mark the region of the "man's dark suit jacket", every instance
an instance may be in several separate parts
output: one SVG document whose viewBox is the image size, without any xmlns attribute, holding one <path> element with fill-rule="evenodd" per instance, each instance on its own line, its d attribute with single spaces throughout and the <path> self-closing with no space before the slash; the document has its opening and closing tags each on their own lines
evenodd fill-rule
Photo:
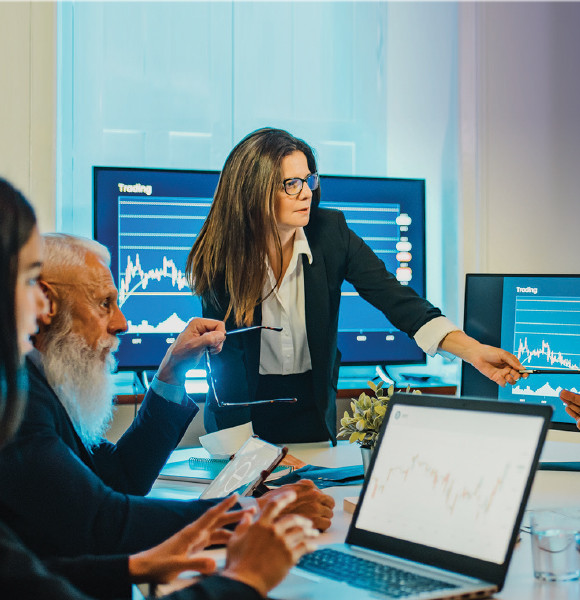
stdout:
<svg viewBox="0 0 580 600">
<path fill-rule="evenodd" d="M 54 559 L 42 562 L 33 555 L 7 527 L 0 522 L 0 586 L 2 597 L 11 598 L 55 600 L 81 600 L 122 598 L 126 600 L 131 597 L 127 556 L 101 557 L 84 557 L 65 559 Z M 209 577 L 190 587 L 165 597 L 168 600 L 229 600 L 234 598 L 241 600 L 257 600 L 262 597 L 257 591 L 244 584 L 222 577 Z"/>
<path fill-rule="evenodd" d="M 312 264 L 303 256 L 307 340 L 311 357 L 315 402 L 325 422 L 330 440 L 336 443 L 336 395 L 341 354 L 337 347 L 338 314 L 343 280 L 350 282 L 364 299 L 381 311 L 394 326 L 413 337 L 422 326 L 434 318 L 441 315 L 441 311 L 417 294 L 408 286 L 401 285 L 366 243 L 349 228 L 342 211 L 314 208 L 309 224 L 304 229 L 312 254 Z M 226 339 L 222 352 L 210 359 L 218 396 L 223 401 L 245 403 L 255 399 L 258 385 L 260 350 L 260 330 Z M 250 409 L 231 407 L 217 408 L 210 385 L 204 414 L 206 431 L 210 432 L 240 424 L 251 420 Z M 224 293 L 217 289 L 218 303 L 203 298 L 203 316 L 223 320 L 229 301 Z M 261 324 L 262 315 L 260 305 L 255 311 L 253 324 Z M 231 318 L 226 324 L 226 329 L 234 329 L 236 325 Z"/>
<path fill-rule="evenodd" d="M 149 390 L 135 420 L 116 445 L 105 441 L 89 454 L 80 440 L 66 411 L 44 377 L 31 361 L 27 360 L 29 383 L 28 405 L 22 426 L 14 440 L 0 452 L 0 519 L 10 527 L 30 549 L 40 556 L 76 556 L 82 554 L 118 554 L 133 553 L 156 545 L 202 514 L 214 501 L 182 501 L 144 498 L 197 411 L 197 406 L 183 406 L 166 401 Z"/>
</svg>

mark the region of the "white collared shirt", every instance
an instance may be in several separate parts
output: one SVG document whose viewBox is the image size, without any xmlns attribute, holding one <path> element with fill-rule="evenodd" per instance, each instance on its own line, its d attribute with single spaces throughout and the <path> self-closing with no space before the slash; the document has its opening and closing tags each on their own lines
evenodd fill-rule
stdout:
<svg viewBox="0 0 580 600">
<path fill-rule="evenodd" d="M 304 279 L 302 260 L 302 254 L 306 255 L 310 263 L 312 263 L 312 254 L 303 229 L 298 227 L 295 237 L 292 257 L 279 288 L 275 288 L 276 279 L 268 260 L 266 281 L 263 292 L 264 298 L 274 288 L 273 292 L 262 302 L 262 325 L 282 327 L 282 332 L 262 330 L 261 335 L 260 360 L 259 373 L 263 375 L 283 375 L 303 373 L 311 369 L 311 361 L 306 332 Z"/>
<path fill-rule="evenodd" d="M 293 252 L 289 265 L 279 288 L 275 289 L 262 303 L 262 325 L 282 327 L 282 332 L 262 330 L 261 335 L 260 360 L 259 373 L 263 375 L 283 375 L 303 373 L 311 369 L 311 361 L 306 332 L 304 278 L 301 256 L 305 253 L 311 265 L 313 260 L 311 251 L 303 229 L 298 227 L 295 237 Z M 433 319 L 421 327 L 414 336 L 414 340 L 420 348 L 430 356 L 439 353 L 450 358 L 455 358 L 448 353 L 438 350 L 439 345 L 447 334 L 461 329 L 443 315 Z M 263 292 L 264 298 L 276 284 L 275 276 L 268 261 L 266 283 Z"/>
</svg>

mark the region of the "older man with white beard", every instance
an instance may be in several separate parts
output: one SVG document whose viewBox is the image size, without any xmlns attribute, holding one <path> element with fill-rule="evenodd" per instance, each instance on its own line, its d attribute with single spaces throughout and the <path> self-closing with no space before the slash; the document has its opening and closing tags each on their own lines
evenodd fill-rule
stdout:
<svg viewBox="0 0 580 600">
<path fill-rule="evenodd" d="M 79 554 L 135 553 L 157 544 L 202 514 L 214 502 L 166 500 L 144 498 L 171 452 L 176 446 L 198 409 L 184 390 L 185 373 L 198 361 L 207 346 L 211 352 L 219 352 L 225 338 L 223 322 L 206 319 L 193 319 L 168 351 L 161 364 L 136 418 L 116 445 L 102 438 L 112 416 L 112 373 L 115 364 L 113 354 L 118 345 L 118 335 L 126 331 L 127 323 L 117 304 L 117 293 L 109 267 L 109 252 L 92 240 L 57 234 L 46 237 L 45 261 L 40 280 L 49 300 L 49 310 L 42 318 L 34 341 L 35 349 L 27 359 L 29 382 L 28 409 L 16 439 L 0 453 L 0 516 L 6 520 L 29 548 L 42 556 L 73 556 Z M 327 529 L 332 516 L 333 500 L 310 483 L 292 486 L 299 498 L 285 510 L 309 517 L 319 529 Z"/>
</svg>

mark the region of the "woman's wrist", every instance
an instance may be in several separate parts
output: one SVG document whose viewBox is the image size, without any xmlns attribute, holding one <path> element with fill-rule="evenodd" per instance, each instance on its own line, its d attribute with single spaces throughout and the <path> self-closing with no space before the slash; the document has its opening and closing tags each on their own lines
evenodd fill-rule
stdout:
<svg viewBox="0 0 580 600">
<path fill-rule="evenodd" d="M 128 556 L 128 570 L 129 576 L 132 582 L 139 583 L 148 581 L 149 572 L 147 559 L 143 557 L 142 553 Z"/>
<path fill-rule="evenodd" d="M 481 346 L 480 342 L 469 336 L 463 330 L 454 330 L 447 334 L 440 343 L 440 348 L 444 351 L 452 354 L 471 364 L 473 360 L 473 355 L 477 353 L 477 349 Z"/>
<path fill-rule="evenodd" d="M 266 597 L 268 590 L 262 581 L 252 573 L 243 570 L 229 569 L 227 568 L 220 573 L 221 576 L 235 580 L 248 586 L 256 590 L 262 597 Z"/>
</svg>

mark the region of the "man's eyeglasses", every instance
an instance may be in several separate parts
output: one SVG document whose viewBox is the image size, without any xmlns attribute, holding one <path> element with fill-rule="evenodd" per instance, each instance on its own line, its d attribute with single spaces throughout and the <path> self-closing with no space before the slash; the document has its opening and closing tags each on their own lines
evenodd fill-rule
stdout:
<svg viewBox="0 0 580 600">
<path fill-rule="evenodd" d="M 306 183 L 311 191 L 317 190 L 319 183 L 319 177 L 318 173 L 313 173 L 303 179 L 299 178 L 293 178 L 285 179 L 282 183 L 284 187 L 286 194 L 291 195 L 296 195 L 300 193 L 303 187 L 304 183 Z"/>
<path fill-rule="evenodd" d="M 257 400 L 250 402 L 243 403 L 235 402 L 226 402 L 219 399 L 216 389 L 214 378 L 212 372 L 210 356 L 209 350 L 206 347 L 205 352 L 206 364 L 208 377 L 211 388 L 218 407 L 245 407 L 259 404 L 282 403 L 280 402 L 291 403 L 297 402 L 297 398 L 281 398 L 266 400 Z"/>
</svg>

